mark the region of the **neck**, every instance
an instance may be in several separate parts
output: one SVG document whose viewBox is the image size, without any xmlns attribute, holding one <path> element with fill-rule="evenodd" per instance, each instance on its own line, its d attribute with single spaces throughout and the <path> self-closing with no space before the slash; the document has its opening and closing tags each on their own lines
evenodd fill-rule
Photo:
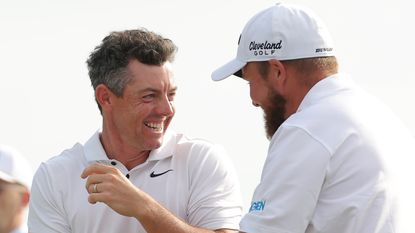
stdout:
<svg viewBox="0 0 415 233">
<path fill-rule="evenodd" d="M 143 163 L 148 159 L 150 152 L 149 150 L 140 150 L 125 143 L 120 139 L 116 137 L 112 137 L 103 130 L 100 136 L 100 140 L 109 159 L 114 159 L 120 162 L 129 170 Z"/>
</svg>

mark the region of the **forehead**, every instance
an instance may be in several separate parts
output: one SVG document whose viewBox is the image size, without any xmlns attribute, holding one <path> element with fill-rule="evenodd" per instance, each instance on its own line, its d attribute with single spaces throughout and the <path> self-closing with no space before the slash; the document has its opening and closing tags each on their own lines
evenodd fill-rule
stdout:
<svg viewBox="0 0 415 233">
<path fill-rule="evenodd" d="M 13 183 L 0 179 L 0 191 L 1 191 L 7 188 L 8 189 L 12 187 L 25 187 L 21 184 L 17 183 Z"/>
<path fill-rule="evenodd" d="M 242 69 L 242 78 L 249 81 L 250 80 L 254 77 L 259 74 L 258 72 L 257 63 L 255 62 L 248 62 Z"/>
<path fill-rule="evenodd" d="M 131 60 L 127 67 L 129 74 L 132 78 L 131 85 L 139 85 L 144 88 L 148 86 L 154 87 L 167 88 L 175 88 L 175 83 L 174 76 L 171 63 L 167 62 L 162 65 L 150 65 L 144 64 L 136 60 Z"/>
<path fill-rule="evenodd" d="M 0 185 L 4 184 L 8 184 L 10 183 L 2 179 L 0 179 Z"/>
</svg>

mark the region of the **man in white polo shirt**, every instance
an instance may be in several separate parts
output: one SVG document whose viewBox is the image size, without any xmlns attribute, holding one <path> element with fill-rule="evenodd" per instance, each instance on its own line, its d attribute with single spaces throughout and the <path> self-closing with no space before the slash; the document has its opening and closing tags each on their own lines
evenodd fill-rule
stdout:
<svg viewBox="0 0 415 233">
<path fill-rule="evenodd" d="M 413 215 L 414 207 L 413 169 L 414 153 L 414 139 L 398 118 L 380 103 L 356 86 L 350 78 L 338 72 L 335 50 L 329 33 L 319 18 L 311 11 L 302 7 L 284 4 L 278 4 L 256 14 L 245 26 L 240 37 L 236 58 L 212 73 L 212 79 L 218 81 L 234 74 L 249 82 L 252 105 L 263 108 L 267 135 L 270 140 L 270 145 L 260 181 L 253 196 L 251 208 L 241 221 L 240 231 L 250 233 L 298 233 L 302 232 L 337 233 L 374 233 L 415 232 L 407 214 Z"/>
<path fill-rule="evenodd" d="M 27 233 L 27 213 L 29 201 L 32 176 L 32 170 L 27 160 L 15 149 L 5 145 L 0 145 L 0 233 Z"/>
<path fill-rule="evenodd" d="M 174 102 L 177 87 L 174 81 L 171 65 L 177 48 L 171 40 L 144 29 L 114 32 L 107 36 L 91 54 L 87 62 L 91 81 L 95 92 L 95 97 L 103 118 L 102 131 L 97 131 L 84 145 L 78 144 L 46 162 L 39 167 L 34 178 L 29 215 L 29 232 L 34 233 L 126 233 L 153 232 L 165 222 L 166 216 L 174 217 L 176 224 L 185 224 L 193 231 L 232 233 L 238 228 L 242 209 L 238 182 L 232 166 L 228 161 L 226 153 L 220 146 L 201 140 L 193 140 L 172 131 L 168 127 L 175 113 Z M 133 218 L 118 214 L 130 215 L 117 208 L 125 204 L 141 212 Z M 168 232 L 176 225 L 168 224 L 161 232 Z"/>
</svg>

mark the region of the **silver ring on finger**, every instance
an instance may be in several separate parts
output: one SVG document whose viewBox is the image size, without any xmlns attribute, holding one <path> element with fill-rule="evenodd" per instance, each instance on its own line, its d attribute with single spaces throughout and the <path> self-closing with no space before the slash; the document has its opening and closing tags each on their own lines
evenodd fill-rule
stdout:
<svg viewBox="0 0 415 233">
<path fill-rule="evenodd" d="M 97 183 L 93 185 L 93 193 L 98 193 L 97 185 L 99 185 Z"/>
</svg>

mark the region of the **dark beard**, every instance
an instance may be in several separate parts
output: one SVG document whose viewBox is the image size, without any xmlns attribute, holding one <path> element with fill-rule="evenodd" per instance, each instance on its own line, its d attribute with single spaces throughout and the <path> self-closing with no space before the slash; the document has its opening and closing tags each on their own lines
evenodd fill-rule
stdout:
<svg viewBox="0 0 415 233">
<path fill-rule="evenodd" d="M 285 107 L 286 101 L 284 97 L 277 93 L 274 92 L 276 91 L 269 90 L 269 98 L 270 104 L 263 108 L 264 114 L 265 125 L 266 135 L 269 140 L 271 139 L 274 134 L 285 120 Z"/>
</svg>

